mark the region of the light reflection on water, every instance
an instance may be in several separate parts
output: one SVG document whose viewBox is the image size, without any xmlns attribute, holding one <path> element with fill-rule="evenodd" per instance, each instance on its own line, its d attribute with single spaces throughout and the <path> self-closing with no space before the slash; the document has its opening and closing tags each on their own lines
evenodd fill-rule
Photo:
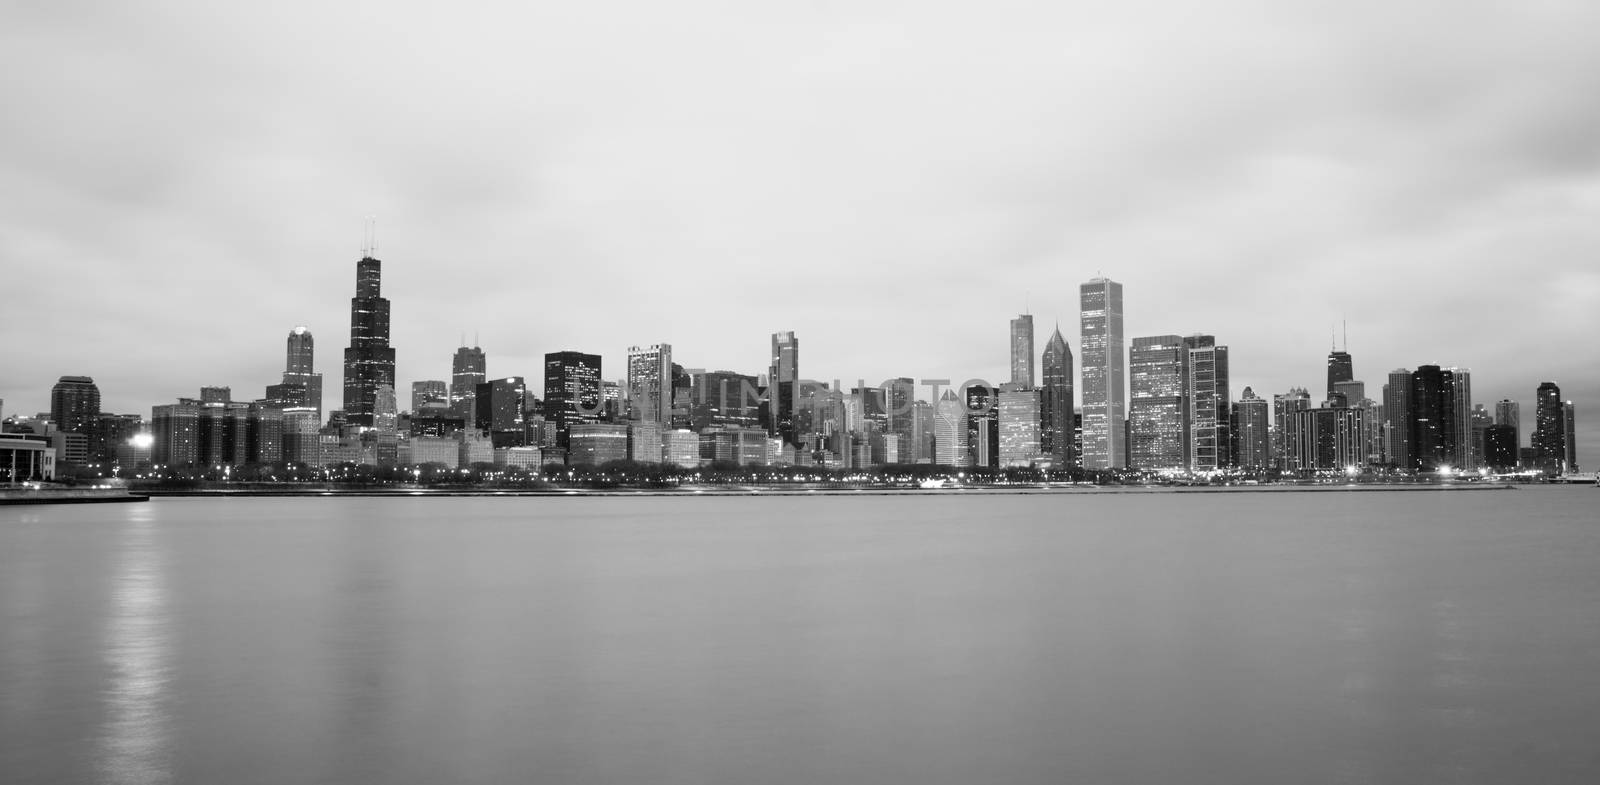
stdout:
<svg viewBox="0 0 1600 785">
<path fill-rule="evenodd" d="M 554 782 L 563 785 L 845 782 L 860 785 L 1076 782 L 1165 783 L 1597 782 L 1600 710 L 1600 535 L 1586 495 L 1534 492 L 1469 496 L 1249 497 L 914 497 L 191 500 L 11 515 L 0 509 L 0 783 Z M 1507 515 L 1538 501 L 1539 516 Z"/>
<path fill-rule="evenodd" d="M 173 649 L 166 583 L 167 560 L 152 506 L 140 504 L 130 512 L 127 524 L 121 528 L 103 643 L 108 676 L 105 692 L 105 721 L 97 739 L 96 759 L 101 781 L 142 785 L 172 782 L 170 696 L 166 693 L 173 676 L 171 658 Z"/>
</svg>

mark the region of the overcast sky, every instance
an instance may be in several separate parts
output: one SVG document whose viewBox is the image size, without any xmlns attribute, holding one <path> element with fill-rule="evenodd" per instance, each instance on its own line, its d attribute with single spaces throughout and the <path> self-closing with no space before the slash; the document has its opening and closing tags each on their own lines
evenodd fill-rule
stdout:
<svg viewBox="0 0 1600 785">
<path fill-rule="evenodd" d="M 570 348 L 603 354 L 608 379 L 622 376 L 627 345 L 669 342 L 684 366 L 764 372 L 772 331 L 796 331 L 805 378 L 1006 378 L 1008 319 L 1031 309 L 1041 350 L 1055 321 L 1078 355 L 1077 285 L 1101 273 L 1125 284 L 1127 336 L 1208 332 L 1232 348 L 1233 393 L 1322 387 L 1331 326 L 1346 318 L 1356 373 L 1376 398 L 1389 369 L 1431 363 L 1471 368 L 1476 402 L 1519 399 L 1530 426 L 1536 385 L 1554 379 L 1579 409 L 1580 462 L 1600 465 L 1600 11 L 1594 1 L 1286 2 L 680 2 L 449 4 L 45 3 L 9 6 L 0 19 L 0 258 L 6 283 L 0 389 L 6 413 L 46 411 L 50 386 L 64 373 L 94 376 L 108 411 L 140 413 L 214 383 L 253 399 L 282 372 L 285 334 L 298 323 L 313 329 L 329 408 L 337 408 L 355 269 L 367 215 L 376 215 L 404 407 L 412 380 L 447 377 L 454 348 L 478 334 L 492 376 L 541 375 L 543 352 Z"/>
</svg>

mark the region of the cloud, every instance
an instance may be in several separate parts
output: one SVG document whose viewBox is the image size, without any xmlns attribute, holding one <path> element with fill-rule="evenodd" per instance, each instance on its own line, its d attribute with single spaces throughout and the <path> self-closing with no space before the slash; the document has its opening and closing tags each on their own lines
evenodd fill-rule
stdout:
<svg viewBox="0 0 1600 785">
<path fill-rule="evenodd" d="M 460 335 L 479 331 L 493 374 L 537 375 L 543 352 L 571 347 L 604 353 L 617 377 L 626 345 L 670 341 L 687 364 L 760 371 L 771 331 L 796 329 L 811 378 L 1001 376 L 1007 319 L 1024 307 L 1062 326 L 1076 352 L 1076 285 L 1101 272 L 1126 284 L 1128 335 L 1209 332 L 1232 346 L 1236 390 L 1318 386 L 1330 324 L 1348 317 L 1358 371 L 1374 389 L 1389 368 L 1435 361 L 1473 366 L 1480 399 L 1530 398 L 1539 380 L 1558 378 L 1584 411 L 1600 408 L 1586 337 L 1597 333 L 1593 218 L 1600 195 L 1600 55 L 1587 39 L 1600 12 L 1586 3 L 1053 3 L 819 3 L 766 8 L 736 2 L 471 6 L 290 4 L 245 8 L 196 3 L 137 10 L 96 2 L 14 11 L 0 40 L 8 121 L 0 127 L 0 256 L 15 299 L 7 314 L 32 340 L 11 342 L 0 392 L 11 411 L 42 406 L 56 375 L 87 372 L 101 381 L 108 407 L 137 412 L 208 383 L 231 383 L 240 395 L 275 380 L 285 330 L 303 322 L 317 333 L 323 373 L 336 378 L 364 218 L 375 213 L 403 380 L 444 377 Z"/>
</svg>

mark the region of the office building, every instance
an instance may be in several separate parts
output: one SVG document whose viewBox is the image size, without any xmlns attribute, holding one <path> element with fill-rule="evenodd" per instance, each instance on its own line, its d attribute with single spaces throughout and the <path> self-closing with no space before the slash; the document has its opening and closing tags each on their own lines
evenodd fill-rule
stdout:
<svg viewBox="0 0 1600 785">
<path fill-rule="evenodd" d="M 1354 380 L 1352 356 L 1346 351 L 1334 349 L 1329 354 L 1327 360 L 1327 375 L 1326 396 L 1328 400 L 1334 400 L 1339 392 L 1338 383 Z"/>
<path fill-rule="evenodd" d="M 627 385 L 631 419 L 647 422 L 655 422 L 667 426 L 670 422 L 673 402 L 672 395 L 672 350 L 670 344 L 661 343 L 644 348 L 634 346 L 628 348 Z"/>
<path fill-rule="evenodd" d="M 1188 439 L 1187 469 L 1195 473 L 1216 472 L 1230 465 L 1229 407 L 1231 402 L 1228 347 L 1216 345 L 1214 337 L 1209 335 L 1194 335 L 1184 339 L 1183 344 L 1187 354 L 1184 365 L 1185 383 L 1183 392 L 1187 408 Z"/>
<path fill-rule="evenodd" d="M 1097 278 L 1080 286 L 1080 315 L 1082 366 L 1083 468 L 1097 470 L 1121 468 L 1126 464 L 1125 445 L 1125 350 L 1123 334 L 1123 293 L 1121 284 L 1105 278 Z"/>
<path fill-rule="evenodd" d="M 1411 470 L 1413 466 L 1410 447 L 1410 406 L 1412 382 L 1412 371 L 1403 367 L 1390 371 L 1383 389 L 1383 463 L 1401 470 Z"/>
<path fill-rule="evenodd" d="M 971 458 L 969 465 L 980 468 L 997 468 L 999 464 L 999 428 L 998 393 L 996 389 L 982 385 L 972 385 L 965 388 L 965 403 L 968 413 L 968 441 Z"/>
<path fill-rule="evenodd" d="M 1512 433 L 1511 441 L 1515 451 L 1520 451 L 1523 441 L 1521 437 L 1521 430 L 1520 407 L 1518 402 L 1508 399 L 1502 399 L 1495 404 L 1495 425 L 1511 427 Z"/>
<path fill-rule="evenodd" d="M 1011 384 L 1014 389 L 1033 389 L 1035 376 L 1034 371 L 1034 330 L 1033 319 L 1030 314 L 1022 314 L 1010 321 L 1010 356 Z"/>
<path fill-rule="evenodd" d="M 604 406 L 601 373 L 601 356 L 573 351 L 562 351 L 545 354 L 545 376 L 544 415 L 546 420 L 555 423 L 557 455 L 563 452 L 569 447 L 570 430 L 574 425 L 597 423 Z"/>
<path fill-rule="evenodd" d="M 1187 468 L 1189 457 L 1189 409 L 1185 394 L 1189 351 L 1184 339 L 1174 335 L 1134 337 L 1129 355 L 1128 372 L 1130 399 L 1127 423 L 1128 467 L 1145 471 L 1180 472 Z"/>
<path fill-rule="evenodd" d="M 1270 450 L 1271 420 L 1271 409 L 1267 400 L 1256 395 L 1250 387 L 1246 387 L 1239 401 L 1233 404 L 1232 429 L 1234 465 L 1244 470 L 1254 472 L 1264 471 L 1274 467 Z"/>
<path fill-rule="evenodd" d="M 1413 372 L 1409 408 L 1409 447 L 1413 471 L 1431 472 L 1457 468 L 1456 417 L 1455 409 L 1456 403 L 1455 385 L 1452 372 L 1435 365 L 1422 365 Z"/>
<path fill-rule="evenodd" d="M 452 370 L 449 397 L 453 415 L 469 422 L 476 418 L 476 407 L 475 398 L 478 385 L 486 382 L 486 354 L 480 347 L 463 345 L 457 349 L 452 358 Z"/>
<path fill-rule="evenodd" d="M 1030 466 L 1043 458 L 1039 431 L 1040 419 L 1040 392 L 1035 389 L 1003 389 L 998 397 L 999 465 L 1003 467 L 1012 466 Z"/>
<path fill-rule="evenodd" d="M 1564 472 L 1577 472 L 1579 468 L 1576 455 L 1575 420 L 1575 407 L 1573 401 L 1565 401 L 1562 406 L 1565 457 Z"/>
<path fill-rule="evenodd" d="M 769 410 L 768 414 L 769 434 L 782 439 L 787 445 L 798 445 L 798 435 L 795 425 L 797 402 L 796 386 L 799 380 L 799 343 L 793 332 L 788 331 L 771 334 L 771 363 L 769 367 Z"/>
<path fill-rule="evenodd" d="M 1305 388 L 1293 388 L 1286 394 L 1274 394 L 1272 448 L 1279 470 L 1293 474 L 1300 471 L 1299 430 L 1300 421 L 1296 417 L 1297 413 L 1311 408 L 1311 397 Z"/>
<path fill-rule="evenodd" d="M 530 441 L 526 426 L 525 414 L 528 401 L 525 378 L 513 376 L 489 381 L 479 384 L 474 395 L 475 414 L 473 424 L 475 429 L 488 434 L 494 447 L 499 448 L 505 447 L 528 446 Z"/>
<path fill-rule="evenodd" d="M 1074 466 L 1076 462 L 1074 431 L 1074 387 L 1075 371 L 1073 355 L 1057 325 L 1046 345 L 1042 358 L 1041 404 L 1042 408 L 1041 443 L 1043 452 L 1049 456 L 1055 468 L 1062 469 Z"/>
<path fill-rule="evenodd" d="M 934 463 L 956 467 L 970 466 L 971 459 L 968 438 L 968 418 L 965 404 L 953 391 L 945 390 L 935 408 L 934 421 Z"/>
<path fill-rule="evenodd" d="M 343 409 L 347 423 L 362 427 L 374 427 L 379 386 L 395 387 L 395 350 L 390 345 L 390 301 L 381 296 L 381 261 L 365 254 L 357 263 L 357 278 L 356 293 L 351 302 L 351 329 L 350 346 L 345 350 Z"/>
</svg>

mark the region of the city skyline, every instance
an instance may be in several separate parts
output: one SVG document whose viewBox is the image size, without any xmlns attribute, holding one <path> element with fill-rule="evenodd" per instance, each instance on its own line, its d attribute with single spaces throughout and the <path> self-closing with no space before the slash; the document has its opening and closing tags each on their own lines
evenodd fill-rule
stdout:
<svg viewBox="0 0 1600 785">
<path fill-rule="evenodd" d="M 1346 319 L 1356 375 L 1372 398 L 1390 368 L 1469 367 L 1476 402 L 1520 401 L 1525 445 L 1536 385 L 1554 380 L 1577 406 L 1580 449 L 1600 446 L 1600 375 L 1588 343 L 1599 330 L 1600 119 L 1588 103 L 1600 59 L 1587 40 L 1600 8 L 1458 9 L 1443 37 L 1420 15 L 1356 5 L 1338 17 L 1221 4 L 1181 34 L 1151 25 L 1138 3 L 1090 12 L 1044 8 L 987 18 L 933 3 L 908 16 L 871 8 L 747 11 L 700 26 L 693 8 L 630 8 L 642 24 L 617 37 L 611 9 L 526 9 L 492 21 L 434 25 L 418 8 L 397 4 L 376 30 L 363 15 L 333 8 L 311 25 L 296 11 L 168 6 L 142 17 L 19 11 L 1 34 L 0 59 L 31 79 L 0 87 L 14 114 L 0 149 L 14 182 L 0 211 L 0 252 L 9 272 L 50 271 L 50 279 L 19 276 L 0 392 L 9 414 L 46 411 L 48 389 L 63 374 L 95 377 L 109 412 L 139 412 L 208 384 L 251 390 L 281 376 L 283 331 L 306 324 L 323 343 L 316 370 L 333 384 L 348 317 L 349 267 L 365 216 L 376 214 L 386 296 L 394 302 L 399 396 L 413 380 L 446 379 L 457 334 L 478 331 L 493 377 L 538 375 L 544 353 L 569 349 L 600 354 L 617 370 L 629 346 L 670 343 L 681 365 L 756 373 L 769 366 L 768 335 L 792 329 L 805 343 L 809 379 L 1008 377 L 999 323 L 1024 309 L 1043 325 L 1059 322 L 1074 353 L 1077 285 L 1102 273 L 1127 287 L 1125 336 L 1208 333 L 1232 349 L 1233 388 L 1269 397 L 1299 386 L 1321 391 L 1330 328 Z M 375 59 L 346 45 L 358 30 L 373 47 L 431 53 Z M 574 72 L 570 79 L 518 80 L 507 75 Z M 631 56 L 590 62 L 610 46 Z M 73 280 L 70 302 L 50 282 Z M 224 50 L 228 68 L 202 68 Z M 31 69 L 44 58 L 73 68 Z"/>
</svg>

